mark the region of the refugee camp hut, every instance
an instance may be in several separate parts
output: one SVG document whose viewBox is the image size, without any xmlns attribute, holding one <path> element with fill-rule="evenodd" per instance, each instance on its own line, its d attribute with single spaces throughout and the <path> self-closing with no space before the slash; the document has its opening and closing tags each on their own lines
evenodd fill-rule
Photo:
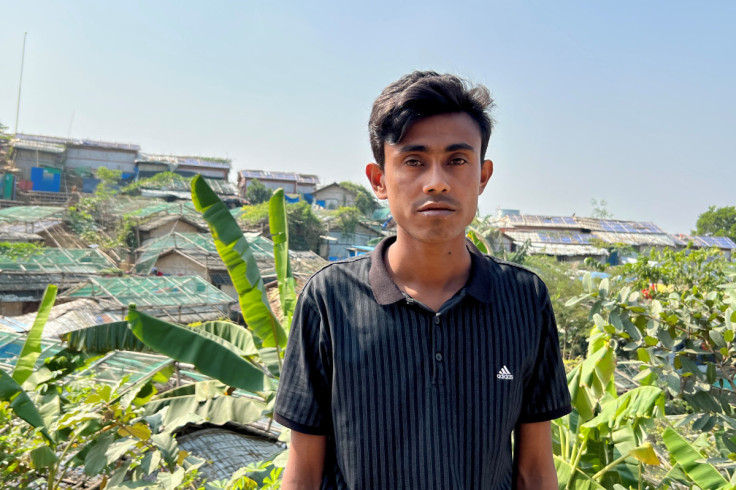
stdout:
<svg viewBox="0 0 736 490">
<path fill-rule="evenodd" d="M 164 236 L 147 240 L 136 252 L 138 257 L 134 270 L 135 274 L 152 275 L 162 275 L 187 276 L 196 275 L 209 282 L 232 297 L 237 299 L 237 295 L 233 287 L 225 266 L 218 253 L 211 235 L 202 233 L 183 233 L 175 232 Z"/>
<path fill-rule="evenodd" d="M 14 206 L 0 209 L 0 241 L 16 241 L 20 238 L 25 236 L 29 242 L 41 242 L 48 247 L 67 248 L 76 248 L 85 247 L 86 243 L 70 230 L 65 223 L 65 217 L 66 209 L 62 207 L 48 206 Z M 10 240 L 3 240 L 3 236 L 10 238 Z"/>
<path fill-rule="evenodd" d="M 693 248 L 699 249 L 708 248 L 716 248 L 720 250 L 728 260 L 732 259 L 736 250 L 736 244 L 730 237 L 704 236 L 692 236 L 679 234 L 672 237 L 681 242 L 686 246 L 689 245 Z"/>
<path fill-rule="evenodd" d="M 247 190 L 249 185 L 256 180 L 268 188 L 275 190 L 282 188 L 286 194 L 299 194 L 307 196 L 311 196 L 315 190 L 319 180 L 317 176 L 312 174 L 304 174 L 289 172 L 283 172 L 259 170 L 241 170 L 238 174 L 238 186 L 239 195 L 243 198 L 247 198 Z"/>
<path fill-rule="evenodd" d="M 121 321 L 125 319 L 117 312 L 105 313 L 98 301 L 86 298 L 82 298 L 63 303 L 57 302 L 51 310 L 41 335 L 45 338 L 58 338 L 67 333 L 100 324 Z M 37 311 L 19 316 L 10 316 L 0 315 L 0 329 L 7 331 L 24 332 L 29 332 L 32 327 L 37 315 Z"/>
<path fill-rule="evenodd" d="M 346 229 L 340 225 L 340 223 L 336 216 L 332 215 L 326 215 L 321 218 L 326 230 L 325 234 L 321 236 L 320 247 L 320 256 L 331 261 L 344 259 L 351 256 L 351 249 L 357 250 L 357 247 L 365 247 L 371 242 L 383 237 L 389 235 L 389 232 L 381 228 L 381 226 L 372 221 L 366 219 L 362 219 L 357 222 L 353 229 Z"/>
<path fill-rule="evenodd" d="M 334 182 L 313 191 L 313 195 L 315 204 L 324 209 L 331 210 L 337 209 L 340 207 L 351 207 L 355 206 L 355 201 L 357 194 L 353 191 L 340 185 L 339 183 Z"/>
<path fill-rule="evenodd" d="M 522 247 L 527 247 L 527 253 L 534 255 L 545 255 L 554 257 L 558 260 L 568 262 L 582 261 L 589 256 L 604 262 L 609 255 L 607 250 L 594 244 L 592 235 L 574 231 L 560 231 L 556 230 L 544 231 L 518 231 L 514 230 L 505 230 L 502 234 L 509 251 L 515 251 Z"/>
<path fill-rule="evenodd" d="M 94 277 L 64 293 L 61 298 L 91 298 L 100 302 L 102 313 L 125 315 L 129 304 L 136 304 L 138 310 L 163 320 L 184 324 L 200 321 L 214 320 L 228 316 L 229 307 L 235 300 L 198 276 Z"/>
<path fill-rule="evenodd" d="M 669 235 L 656 225 L 650 222 L 587 218 L 580 218 L 576 217 L 575 220 L 584 232 L 588 232 L 592 234 L 602 243 L 612 247 L 616 245 L 626 245 L 631 247 L 638 253 L 648 253 L 651 249 L 662 250 L 668 247 L 673 248 L 683 245 L 680 241 Z"/>
<path fill-rule="evenodd" d="M 527 253 L 534 255 L 545 255 L 554 257 L 558 260 L 567 262 L 581 261 L 588 257 L 593 257 L 599 260 L 604 260 L 609 254 L 607 250 L 595 245 L 593 236 L 586 230 L 582 229 L 572 216 L 525 215 L 517 213 L 506 213 L 492 220 L 492 224 L 500 230 L 500 244 L 507 251 L 514 252 L 526 246 Z"/>
<path fill-rule="evenodd" d="M 535 231 L 539 230 L 550 231 L 581 231 L 581 225 L 577 222 L 575 217 L 561 216 L 533 215 L 515 214 L 506 214 L 492 221 L 493 226 L 502 230 L 509 229 L 513 229 L 516 231 Z"/>
<path fill-rule="evenodd" d="M 57 285 L 61 291 L 77 285 L 91 277 L 115 268 L 113 261 L 98 249 L 71 249 L 43 248 L 39 250 L 20 255 L 0 254 L 0 314 L 11 316 L 19 315 L 36 310 L 46 288 L 50 284 Z"/>
<path fill-rule="evenodd" d="M 191 202 L 178 202 L 170 203 L 161 201 L 127 214 L 128 218 L 134 222 L 133 227 L 138 243 L 141 244 L 149 239 L 164 236 L 174 232 L 187 233 L 197 233 L 208 232 L 209 228 Z"/>
</svg>

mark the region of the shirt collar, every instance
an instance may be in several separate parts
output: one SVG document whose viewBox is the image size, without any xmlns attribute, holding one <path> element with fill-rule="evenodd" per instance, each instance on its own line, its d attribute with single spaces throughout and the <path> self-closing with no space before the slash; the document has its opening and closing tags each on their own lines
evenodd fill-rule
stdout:
<svg viewBox="0 0 736 490">
<path fill-rule="evenodd" d="M 385 263 L 386 251 L 391 244 L 395 241 L 397 237 L 393 236 L 384 239 L 377 245 L 371 254 L 371 263 L 369 273 L 369 283 L 378 304 L 387 305 L 403 300 L 405 296 L 391 278 Z M 470 240 L 466 240 L 466 245 L 471 255 L 471 274 L 464 288 L 465 292 L 481 302 L 490 303 L 491 276 L 488 261 Z"/>
</svg>

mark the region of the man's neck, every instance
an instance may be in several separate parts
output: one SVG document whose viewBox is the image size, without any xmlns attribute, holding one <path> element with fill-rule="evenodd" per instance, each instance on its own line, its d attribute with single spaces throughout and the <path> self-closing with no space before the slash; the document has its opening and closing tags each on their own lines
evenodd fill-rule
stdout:
<svg viewBox="0 0 736 490">
<path fill-rule="evenodd" d="M 396 240 L 387 250 L 385 259 L 388 270 L 393 280 L 401 290 L 436 311 L 465 285 L 470 275 L 471 265 L 471 257 L 466 245 L 464 236 L 444 243 L 432 243 L 418 242 L 408 237 L 403 237 L 400 231 Z"/>
</svg>

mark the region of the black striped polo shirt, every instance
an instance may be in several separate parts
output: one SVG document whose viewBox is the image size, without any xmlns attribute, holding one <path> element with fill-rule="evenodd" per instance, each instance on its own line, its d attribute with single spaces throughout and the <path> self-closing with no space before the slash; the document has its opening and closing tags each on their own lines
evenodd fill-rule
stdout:
<svg viewBox="0 0 736 490">
<path fill-rule="evenodd" d="M 511 433 L 517 424 L 550 420 L 571 412 L 570 398 L 558 344 L 557 329 L 546 287 L 537 275 L 520 266 L 483 255 L 468 241 L 472 264 L 468 283 L 436 312 L 402 292 L 391 279 L 384 262 L 385 251 L 395 238 L 383 240 L 372 254 L 330 264 L 312 277 L 301 293 L 292 324 L 277 395 L 274 418 L 283 425 L 301 433 L 327 435 L 328 445 L 322 489 L 506 489 L 512 486 Z"/>
</svg>

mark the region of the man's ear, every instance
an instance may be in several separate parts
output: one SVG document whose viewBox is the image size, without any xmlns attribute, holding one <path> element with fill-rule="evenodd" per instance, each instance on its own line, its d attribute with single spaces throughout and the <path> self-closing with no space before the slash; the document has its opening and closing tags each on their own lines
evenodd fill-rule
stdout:
<svg viewBox="0 0 736 490">
<path fill-rule="evenodd" d="M 381 201 L 387 199 L 384 176 L 384 170 L 376 163 L 369 163 L 366 167 L 365 171 L 374 193 Z"/>
<path fill-rule="evenodd" d="M 479 196 L 483 192 L 487 184 L 493 173 L 493 162 L 490 160 L 486 160 L 482 162 L 481 168 L 481 172 L 479 190 Z"/>
</svg>

